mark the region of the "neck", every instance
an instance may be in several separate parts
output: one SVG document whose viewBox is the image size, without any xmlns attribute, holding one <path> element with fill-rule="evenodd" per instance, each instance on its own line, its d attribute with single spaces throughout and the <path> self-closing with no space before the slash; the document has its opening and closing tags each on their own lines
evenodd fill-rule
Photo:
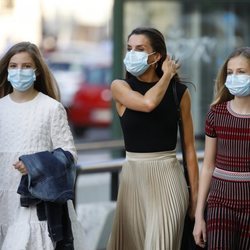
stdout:
<svg viewBox="0 0 250 250">
<path fill-rule="evenodd" d="M 10 94 L 11 99 L 16 102 L 21 103 L 29 101 L 35 98 L 35 97 L 38 93 L 38 91 L 33 88 L 30 89 L 26 91 L 22 92 L 16 90 L 12 90 L 14 91 Z"/>
<path fill-rule="evenodd" d="M 250 113 L 250 96 L 245 96 L 247 97 L 235 97 L 231 102 L 231 108 L 237 113 L 245 115 L 249 115 Z"/>
<path fill-rule="evenodd" d="M 145 73 L 138 77 L 139 80 L 145 82 L 147 82 L 152 83 L 150 82 L 155 82 L 159 81 L 159 78 L 156 74 L 154 69 L 150 67 Z"/>
</svg>

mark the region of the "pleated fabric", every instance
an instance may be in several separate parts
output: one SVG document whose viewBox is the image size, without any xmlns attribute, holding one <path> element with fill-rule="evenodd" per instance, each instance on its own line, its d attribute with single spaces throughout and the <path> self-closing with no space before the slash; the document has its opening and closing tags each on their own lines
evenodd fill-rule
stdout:
<svg viewBox="0 0 250 250">
<path fill-rule="evenodd" d="M 180 249 L 181 240 L 185 216 L 188 207 L 189 195 L 182 167 L 176 157 L 175 151 L 148 153 L 136 153 L 126 152 L 126 161 L 123 166 L 117 202 L 117 206 L 110 238 L 108 243 L 107 250 L 176 250 Z"/>
</svg>

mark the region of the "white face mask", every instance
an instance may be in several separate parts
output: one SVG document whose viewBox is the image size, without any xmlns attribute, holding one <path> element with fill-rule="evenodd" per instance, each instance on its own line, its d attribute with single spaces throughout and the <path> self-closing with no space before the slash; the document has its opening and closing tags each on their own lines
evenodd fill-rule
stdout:
<svg viewBox="0 0 250 250">
<path fill-rule="evenodd" d="M 231 94 L 235 96 L 246 96 L 250 95 L 250 75 L 241 74 L 239 75 L 232 74 L 234 75 L 228 75 L 226 79 L 225 85 L 228 89 Z"/>
<path fill-rule="evenodd" d="M 8 80 L 11 84 L 13 88 L 17 90 L 22 92 L 25 91 L 31 87 L 36 79 L 36 77 L 34 69 L 8 69 Z"/>
<path fill-rule="evenodd" d="M 123 61 L 127 71 L 136 77 L 142 75 L 149 67 L 149 66 L 154 63 L 149 64 L 147 63 L 148 59 L 148 56 L 154 54 L 155 52 L 148 54 L 146 52 L 142 51 L 134 51 L 132 50 L 127 52 L 125 57 Z"/>
</svg>

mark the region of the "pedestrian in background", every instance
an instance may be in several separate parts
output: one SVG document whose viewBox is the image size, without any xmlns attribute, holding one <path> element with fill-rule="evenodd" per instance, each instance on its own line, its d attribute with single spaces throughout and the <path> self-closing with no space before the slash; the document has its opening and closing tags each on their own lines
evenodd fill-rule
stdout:
<svg viewBox="0 0 250 250">
<path fill-rule="evenodd" d="M 195 220 L 195 227 L 193 232 L 196 242 L 199 246 L 204 247 L 206 242 L 208 249 L 243 250 L 250 249 L 250 47 L 236 48 L 226 60 L 218 73 L 215 84 L 215 98 L 207 115 L 205 130 L 206 135 L 205 142 L 205 152 L 203 166 L 201 172 L 198 199 Z M 204 216 L 205 207 L 207 210 L 206 222 L 205 223 Z"/>
<path fill-rule="evenodd" d="M 1 169 L 0 181 L 0 249 L 5 250 L 19 250 L 24 249 L 29 250 L 42 249 L 46 250 L 59 249 L 75 249 L 83 249 L 76 234 L 76 230 L 81 230 L 80 224 L 77 222 L 75 212 L 71 201 L 67 202 L 68 211 L 71 221 L 74 239 L 74 247 L 71 242 L 68 242 L 68 247 L 61 245 L 61 248 L 51 240 L 48 229 L 47 220 L 38 220 L 38 213 L 37 206 L 31 205 L 27 207 L 21 206 L 20 197 L 17 191 L 21 178 L 29 173 L 27 167 L 19 157 L 32 155 L 32 157 L 41 152 L 50 152 L 58 148 L 64 150 L 72 161 L 76 162 L 77 156 L 71 132 L 69 127 L 65 110 L 59 100 L 59 93 L 57 85 L 44 60 L 37 46 L 29 42 L 20 42 L 11 47 L 0 60 L 0 171 Z M 47 190 L 45 192 L 50 193 L 56 192 L 56 190 Z M 57 228 L 56 231 L 61 231 L 61 228 Z M 48 165 L 52 163 L 47 161 Z M 39 179 L 39 173 L 36 173 Z M 40 190 L 44 193 L 45 190 Z"/>
<path fill-rule="evenodd" d="M 126 155 L 126 160 L 122 170 L 115 217 L 107 250 L 167 250 L 178 250 L 180 247 L 185 216 L 189 205 L 190 216 L 194 217 L 198 186 L 198 164 L 195 149 L 190 96 L 188 89 L 180 80 L 177 73 L 179 66 L 167 53 L 164 37 L 156 28 L 135 28 L 128 37 L 127 44 L 127 51 L 124 61 L 126 69 L 126 80 L 117 79 L 113 81 L 111 87 L 113 97 L 120 120 L 125 143 Z M 177 131 L 177 111 L 172 86 L 175 80 L 177 92 L 181 107 L 181 115 L 184 123 L 185 145 L 187 157 L 189 177 L 191 186 L 191 194 L 190 198 L 182 167 L 176 157 Z"/>
</svg>

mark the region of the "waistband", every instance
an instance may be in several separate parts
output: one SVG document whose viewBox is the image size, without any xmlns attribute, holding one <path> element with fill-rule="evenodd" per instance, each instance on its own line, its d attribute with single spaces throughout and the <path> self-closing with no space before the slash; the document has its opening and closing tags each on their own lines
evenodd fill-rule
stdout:
<svg viewBox="0 0 250 250">
<path fill-rule="evenodd" d="M 142 160 L 145 161 L 156 160 L 160 160 L 171 159 L 176 158 L 176 150 L 172 150 L 174 151 L 164 151 L 158 152 L 140 153 L 130 152 L 126 151 L 126 160 L 138 161 Z"/>
<path fill-rule="evenodd" d="M 228 171 L 217 168 L 216 167 L 213 173 L 213 176 L 218 178 L 230 181 L 235 181 L 250 182 L 250 172 L 236 172 Z"/>
</svg>

